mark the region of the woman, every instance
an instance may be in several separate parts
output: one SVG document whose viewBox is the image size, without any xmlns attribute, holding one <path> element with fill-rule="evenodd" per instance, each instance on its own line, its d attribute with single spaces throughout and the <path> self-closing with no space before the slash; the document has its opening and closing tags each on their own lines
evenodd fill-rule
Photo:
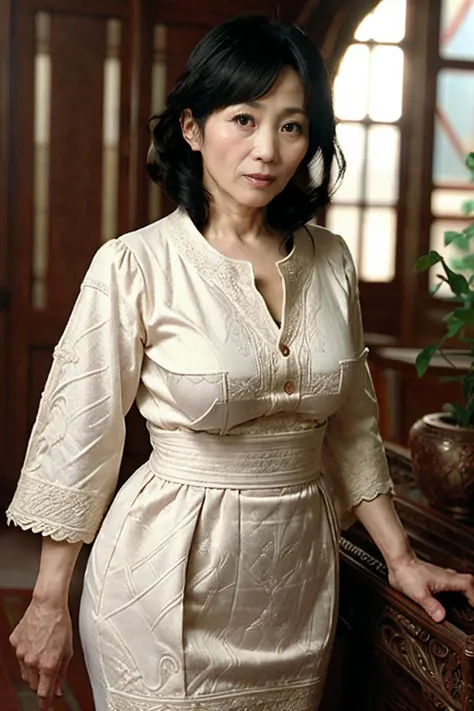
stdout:
<svg viewBox="0 0 474 711">
<path fill-rule="evenodd" d="M 102 246 L 93 261 L 57 350 L 8 519 L 45 535 L 39 575 L 30 607 L 11 636 L 24 676 L 48 709 L 59 690 L 72 649 L 67 597 L 70 577 L 81 543 L 92 541 L 115 488 L 124 440 L 124 416 L 135 399 L 148 424 L 153 450 L 151 457 L 119 491 L 102 524 L 88 563 L 81 606 L 80 629 L 97 711 L 310 711 L 319 705 L 333 638 L 337 606 L 339 528 L 356 515 L 370 532 L 387 562 L 392 584 L 420 603 L 439 622 L 445 613 L 431 592 L 459 589 L 474 603 L 473 578 L 417 561 L 391 504 L 392 487 L 377 426 L 377 408 L 367 368 L 353 262 L 343 239 L 306 222 L 329 199 L 330 167 L 338 154 L 329 82 L 320 55 L 301 31 L 256 16 L 233 19 L 212 31 L 196 48 L 153 131 L 153 175 L 180 207 L 170 217 Z"/>
</svg>

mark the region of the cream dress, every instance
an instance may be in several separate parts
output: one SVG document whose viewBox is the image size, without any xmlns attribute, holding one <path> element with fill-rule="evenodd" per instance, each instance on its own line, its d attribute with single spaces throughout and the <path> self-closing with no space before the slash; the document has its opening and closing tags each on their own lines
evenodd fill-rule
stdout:
<svg viewBox="0 0 474 711">
<path fill-rule="evenodd" d="M 338 534 L 356 503 L 393 491 L 377 426 L 377 407 L 366 363 L 354 267 L 342 238 L 312 224 L 296 232 L 292 252 L 277 264 L 284 286 L 283 320 L 279 330 L 255 286 L 251 264 L 221 256 L 199 233 L 183 208 L 156 223 L 103 245 L 94 257 L 68 324 L 57 348 L 8 520 L 58 540 L 90 542 L 96 537 L 86 570 L 79 628 L 98 711 L 316 711 L 321 697 L 337 616 Z M 114 495 L 125 437 L 124 416 L 135 399 L 148 426 L 153 447 L 151 458 L 121 488 L 100 524 Z"/>
</svg>

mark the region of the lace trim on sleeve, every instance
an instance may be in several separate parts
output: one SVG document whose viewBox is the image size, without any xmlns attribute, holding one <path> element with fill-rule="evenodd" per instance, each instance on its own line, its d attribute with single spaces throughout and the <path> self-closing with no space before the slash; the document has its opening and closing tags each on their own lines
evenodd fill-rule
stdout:
<svg viewBox="0 0 474 711">
<path fill-rule="evenodd" d="M 341 529 L 346 530 L 356 522 L 357 518 L 352 510 L 364 501 L 371 501 L 384 494 L 393 496 L 395 493 L 393 482 L 390 478 L 384 481 L 379 480 L 373 481 L 368 487 L 352 493 L 350 505 L 350 508 L 342 513 L 341 520 Z"/>
<path fill-rule="evenodd" d="M 94 538 L 99 526 L 108 502 L 106 497 L 98 492 L 85 492 L 80 490 L 63 487 L 45 481 L 33 475 L 23 472 L 21 476 L 13 499 L 6 513 L 8 524 L 12 523 L 26 530 L 31 530 L 35 533 L 41 533 L 58 541 L 79 542 L 90 543 Z"/>
</svg>

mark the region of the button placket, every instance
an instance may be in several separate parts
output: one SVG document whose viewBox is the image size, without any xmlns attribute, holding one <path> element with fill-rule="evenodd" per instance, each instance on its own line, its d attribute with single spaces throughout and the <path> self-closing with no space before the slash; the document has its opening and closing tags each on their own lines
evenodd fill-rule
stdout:
<svg viewBox="0 0 474 711">
<path fill-rule="evenodd" d="M 297 362 L 285 336 L 289 334 L 281 333 L 281 342 L 277 345 L 280 352 L 278 374 L 278 382 L 279 380 L 278 390 L 284 398 L 294 396 L 297 391 L 296 381 L 297 375 L 295 371 L 297 364 Z"/>
</svg>

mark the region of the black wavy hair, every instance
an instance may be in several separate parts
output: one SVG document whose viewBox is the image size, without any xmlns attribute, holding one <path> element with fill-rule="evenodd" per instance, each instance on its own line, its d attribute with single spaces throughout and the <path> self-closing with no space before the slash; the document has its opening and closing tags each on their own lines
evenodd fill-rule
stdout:
<svg viewBox="0 0 474 711">
<path fill-rule="evenodd" d="M 161 185 L 171 200 L 185 208 L 198 229 L 202 230 L 208 219 L 209 196 L 203 185 L 201 153 L 192 151 L 182 135 L 180 117 L 185 109 L 189 109 L 203 132 L 207 117 L 217 110 L 236 104 L 258 100 L 269 92 L 284 67 L 292 67 L 302 80 L 309 119 L 309 143 L 307 152 L 295 176 L 267 207 L 267 222 L 270 227 L 288 235 L 311 219 L 319 209 L 327 204 L 345 169 L 345 162 L 336 138 L 331 83 L 321 56 L 315 46 L 300 28 L 294 25 L 286 25 L 261 15 L 242 15 L 228 20 L 208 33 L 192 51 L 183 74 L 170 94 L 163 112 L 151 118 L 152 144 L 148 155 L 147 168 L 152 180 Z M 338 177 L 330 190 L 331 170 L 335 159 Z"/>
</svg>

